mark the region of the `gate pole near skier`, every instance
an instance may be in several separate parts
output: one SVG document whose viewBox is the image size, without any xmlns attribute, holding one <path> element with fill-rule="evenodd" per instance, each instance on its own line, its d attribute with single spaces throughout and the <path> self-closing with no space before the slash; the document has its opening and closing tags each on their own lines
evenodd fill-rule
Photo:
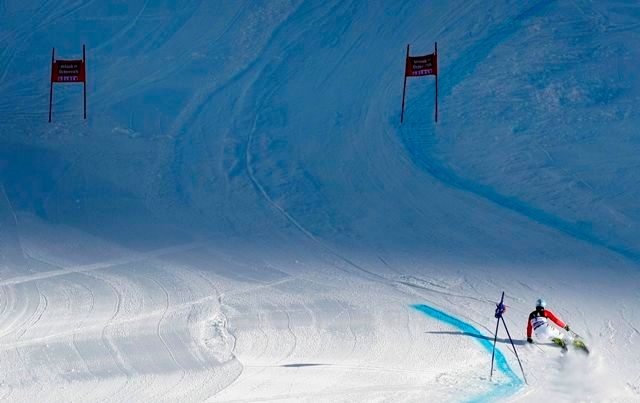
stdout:
<svg viewBox="0 0 640 403">
<path fill-rule="evenodd" d="M 498 328 L 500 323 L 500 319 L 502 315 L 506 309 L 503 303 L 504 299 L 504 291 L 503 291 L 500 303 L 496 307 L 495 315 L 493 315 L 497 318 L 496 329 L 494 335 L 494 339 L 493 346 L 491 366 L 490 376 L 490 380 L 492 380 L 493 369 L 494 363 L 495 351 L 496 341 L 497 343 Z"/>
<path fill-rule="evenodd" d="M 501 315 L 501 319 L 507 333 L 508 337 L 510 341 L 520 367 L 522 373 L 525 384 L 528 384 L 524 372 L 523 368 L 513 341 L 509 331 L 507 327 L 503 317 Z"/>
<path fill-rule="evenodd" d="M 493 348 L 491 365 L 490 380 L 492 380 L 495 353 L 495 349 L 500 321 L 502 321 L 504 327 L 507 333 L 507 335 L 512 346 L 521 370 L 525 384 L 528 384 L 523 368 L 516 349 L 505 321 L 504 320 L 503 315 L 506 311 L 506 307 L 504 304 L 504 292 L 503 290 L 500 303 L 496 304 L 496 308 L 494 316 L 497 320 L 496 329 L 494 336 Z"/>
</svg>

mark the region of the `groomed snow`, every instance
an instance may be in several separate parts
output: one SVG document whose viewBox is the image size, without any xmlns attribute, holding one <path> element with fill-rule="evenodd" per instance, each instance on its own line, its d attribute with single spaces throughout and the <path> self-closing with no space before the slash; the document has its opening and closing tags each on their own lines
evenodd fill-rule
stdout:
<svg viewBox="0 0 640 403">
<path fill-rule="evenodd" d="M 640 401 L 640 266 L 640 224 L 638 168 L 640 6 L 631 1 L 514 2 L 334 1 L 20 1 L 0 2 L 0 399 L 7 401 L 243 401 Z M 593 353 L 566 352 L 546 343 L 526 344 L 525 322 L 538 296 L 586 340 Z M 55 85 L 53 122 L 47 124 L 51 47 L 60 59 L 80 58 L 82 43 L 88 46 L 88 120 L 82 120 L 82 86 Z M 440 122 L 433 124 L 433 77 L 409 80 L 404 125 L 399 124 L 405 45 L 411 42 L 412 54 L 430 53 L 438 40 Z M 499 367 L 489 382 L 495 303 L 504 289 L 508 307 L 506 318 L 528 380 L 525 386 L 503 328 L 498 335 Z"/>
</svg>

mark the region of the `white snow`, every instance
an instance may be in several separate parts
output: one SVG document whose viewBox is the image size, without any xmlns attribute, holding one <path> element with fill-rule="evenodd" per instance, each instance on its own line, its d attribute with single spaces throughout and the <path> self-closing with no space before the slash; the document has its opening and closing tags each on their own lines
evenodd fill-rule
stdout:
<svg viewBox="0 0 640 403">
<path fill-rule="evenodd" d="M 639 114 L 640 90 L 640 6 L 632 1 L 513 2 L 449 1 L 208 1 L 182 0 L 107 2 L 71 0 L 0 3 L 0 399 L 7 401 L 493 401 L 640 401 L 640 304 Z M 491 339 L 495 328 L 494 305 L 504 289 L 508 308 L 506 319 L 530 384 L 512 384 L 501 370 L 489 382 L 490 355 L 480 338 L 412 308 L 421 303 L 451 315 Z M 538 296 L 589 343 L 590 356 L 544 344 L 525 343 L 526 320 Z M 88 120 L 82 120 L 82 85 L 55 85 L 53 122 L 47 124 L 51 47 L 61 59 L 80 58 L 82 44 L 87 44 Z M 409 42 L 414 55 L 430 53 L 438 40 L 440 122 L 433 123 L 433 77 L 409 78 L 404 125 L 399 123 L 405 50 Z M 515 375 L 521 374 L 502 328 L 497 344 Z"/>
</svg>

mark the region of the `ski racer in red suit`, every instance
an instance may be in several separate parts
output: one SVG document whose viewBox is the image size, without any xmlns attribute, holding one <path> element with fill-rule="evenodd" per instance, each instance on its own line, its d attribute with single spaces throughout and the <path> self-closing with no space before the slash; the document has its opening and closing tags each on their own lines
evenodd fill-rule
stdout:
<svg viewBox="0 0 640 403">
<path fill-rule="evenodd" d="M 553 326 L 549 322 L 549 320 L 568 331 L 570 329 L 568 325 L 558 318 L 550 311 L 545 309 L 546 307 L 546 302 L 542 299 L 538 299 L 536 303 L 536 309 L 529 315 L 527 327 L 527 340 L 529 343 L 533 343 L 532 334 L 532 330 L 534 331 L 537 339 L 542 340 L 550 340 L 561 347 L 566 348 L 567 341 L 566 341 L 564 336 Z"/>
</svg>

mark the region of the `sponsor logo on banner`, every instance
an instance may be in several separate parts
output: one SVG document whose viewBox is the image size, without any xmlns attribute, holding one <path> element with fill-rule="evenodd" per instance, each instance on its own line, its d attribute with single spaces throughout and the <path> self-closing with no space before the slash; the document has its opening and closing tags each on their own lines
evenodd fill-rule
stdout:
<svg viewBox="0 0 640 403">
<path fill-rule="evenodd" d="M 407 61 L 405 75 L 408 76 L 412 76 L 437 75 L 437 54 L 429 54 L 429 55 L 410 57 L 407 58 Z"/>
<path fill-rule="evenodd" d="M 57 60 L 53 62 L 52 71 L 52 76 L 51 81 L 58 83 L 76 83 L 85 82 L 85 63 L 81 60 Z"/>
</svg>

